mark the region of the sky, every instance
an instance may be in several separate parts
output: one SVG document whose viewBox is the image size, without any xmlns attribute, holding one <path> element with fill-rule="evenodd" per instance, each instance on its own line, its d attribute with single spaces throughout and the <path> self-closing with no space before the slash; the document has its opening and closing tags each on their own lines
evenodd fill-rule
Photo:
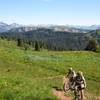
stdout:
<svg viewBox="0 0 100 100">
<path fill-rule="evenodd" d="M 10 24 L 13 23 L 26 24 L 24 25 L 30 24 L 34 25 L 43 24 L 53 24 L 64 25 L 68 24 L 73 25 L 89 25 L 100 24 L 100 0 L 0 0 L 0 21 Z"/>
</svg>

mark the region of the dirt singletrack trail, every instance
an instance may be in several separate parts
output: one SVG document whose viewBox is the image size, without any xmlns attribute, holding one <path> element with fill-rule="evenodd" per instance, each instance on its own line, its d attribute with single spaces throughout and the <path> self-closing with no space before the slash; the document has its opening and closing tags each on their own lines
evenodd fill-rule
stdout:
<svg viewBox="0 0 100 100">
<path fill-rule="evenodd" d="M 72 97 L 68 96 L 65 96 L 64 92 L 62 90 L 58 89 L 53 89 L 52 91 L 55 96 L 59 98 L 57 99 L 64 100 L 72 100 Z"/>
<path fill-rule="evenodd" d="M 52 89 L 53 94 L 59 99 L 62 100 L 72 100 L 72 97 L 68 96 L 66 96 L 64 91 L 61 89 L 53 88 L 55 89 Z M 64 84 L 66 80 L 67 81 L 69 81 L 65 79 L 67 78 L 63 77 L 62 81 L 63 81 Z"/>
</svg>

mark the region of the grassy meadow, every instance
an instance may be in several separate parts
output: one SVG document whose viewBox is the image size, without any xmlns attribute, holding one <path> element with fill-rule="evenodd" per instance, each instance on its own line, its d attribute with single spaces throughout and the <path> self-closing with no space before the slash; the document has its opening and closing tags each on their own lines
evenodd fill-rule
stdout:
<svg viewBox="0 0 100 100">
<path fill-rule="evenodd" d="M 83 71 L 84 74 L 86 78 L 87 83 L 87 87 L 86 91 L 92 95 L 95 96 L 100 96 L 100 53 L 89 52 L 85 51 L 64 51 L 60 52 L 50 51 L 44 51 L 38 52 L 34 51 L 31 49 L 26 51 L 16 46 L 16 43 L 11 41 L 3 40 L 0 39 L 0 100 L 58 100 L 57 97 L 54 96 L 52 92 L 52 88 L 55 87 L 62 88 L 63 84 L 62 77 L 68 72 L 68 68 L 71 67 L 73 67 L 76 71 L 80 70 Z"/>
</svg>

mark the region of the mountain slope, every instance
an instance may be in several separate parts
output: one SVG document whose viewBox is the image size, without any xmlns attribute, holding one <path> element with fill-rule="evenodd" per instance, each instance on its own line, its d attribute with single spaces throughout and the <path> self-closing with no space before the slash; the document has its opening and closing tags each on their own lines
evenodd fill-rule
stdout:
<svg viewBox="0 0 100 100">
<path fill-rule="evenodd" d="M 23 41 L 27 40 L 30 41 L 34 41 L 32 42 L 37 41 L 43 41 L 48 47 L 49 48 L 53 49 L 52 50 L 57 48 L 57 50 L 84 50 L 84 49 L 86 45 L 88 40 L 87 39 L 85 36 L 86 32 L 85 34 L 83 33 L 73 33 L 67 32 L 55 31 L 51 29 L 47 29 L 42 28 L 35 30 L 31 31 L 18 33 L 12 32 L 4 33 L 0 35 L 4 36 L 3 35 L 11 39 L 14 39 L 19 38 L 23 39 Z"/>
<path fill-rule="evenodd" d="M 95 38 L 100 46 L 100 32 L 99 30 L 93 31 L 91 31 L 87 33 L 76 33 L 70 32 L 56 31 L 52 29 L 39 28 L 37 29 L 33 29 L 35 30 L 25 32 L 23 29 L 23 32 L 8 32 L 0 34 L 1 37 L 5 37 L 9 39 L 12 39 L 17 40 L 19 38 L 23 40 L 23 41 L 27 41 L 34 42 L 36 41 L 44 43 L 49 49 L 54 50 L 84 50 L 86 47 L 88 43 L 90 38 Z"/>
<path fill-rule="evenodd" d="M 47 51 L 35 52 L 37 51 L 27 50 L 28 51 L 23 50 L 16 46 L 16 42 L 12 41 L 2 40 L 0 38 L 0 92 L 0 100 L 28 100 L 59 100 L 53 95 L 52 90 L 53 87 L 57 87 L 58 89 L 62 89 L 63 85 L 63 81 L 62 79 L 65 74 L 67 74 L 68 70 L 68 69 L 70 66 L 74 68 L 76 72 L 77 71 L 80 70 L 84 73 L 86 80 L 88 93 L 91 93 L 93 97 L 95 95 L 100 96 L 100 66 L 100 53 L 90 52 L 77 51 L 75 52 L 70 51 L 68 52 L 61 52 Z M 89 99 L 87 100 L 91 100 L 93 99 Z"/>
</svg>

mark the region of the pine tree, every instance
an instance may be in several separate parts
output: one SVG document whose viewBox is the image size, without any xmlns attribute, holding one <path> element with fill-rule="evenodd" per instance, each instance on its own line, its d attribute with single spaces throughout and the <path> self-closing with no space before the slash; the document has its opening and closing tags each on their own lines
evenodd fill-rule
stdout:
<svg viewBox="0 0 100 100">
<path fill-rule="evenodd" d="M 21 48 L 22 44 L 22 40 L 21 39 L 17 39 L 17 46 L 20 46 Z"/>
<path fill-rule="evenodd" d="M 86 48 L 87 49 L 85 50 L 96 51 L 97 47 L 97 43 L 95 39 L 91 39 L 90 41 L 89 39 L 89 42 Z"/>
<path fill-rule="evenodd" d="M 40 51 L 40 47 L 38 42 L 36 40 L 35 45 L 35 51 Z"/>
</svg>

